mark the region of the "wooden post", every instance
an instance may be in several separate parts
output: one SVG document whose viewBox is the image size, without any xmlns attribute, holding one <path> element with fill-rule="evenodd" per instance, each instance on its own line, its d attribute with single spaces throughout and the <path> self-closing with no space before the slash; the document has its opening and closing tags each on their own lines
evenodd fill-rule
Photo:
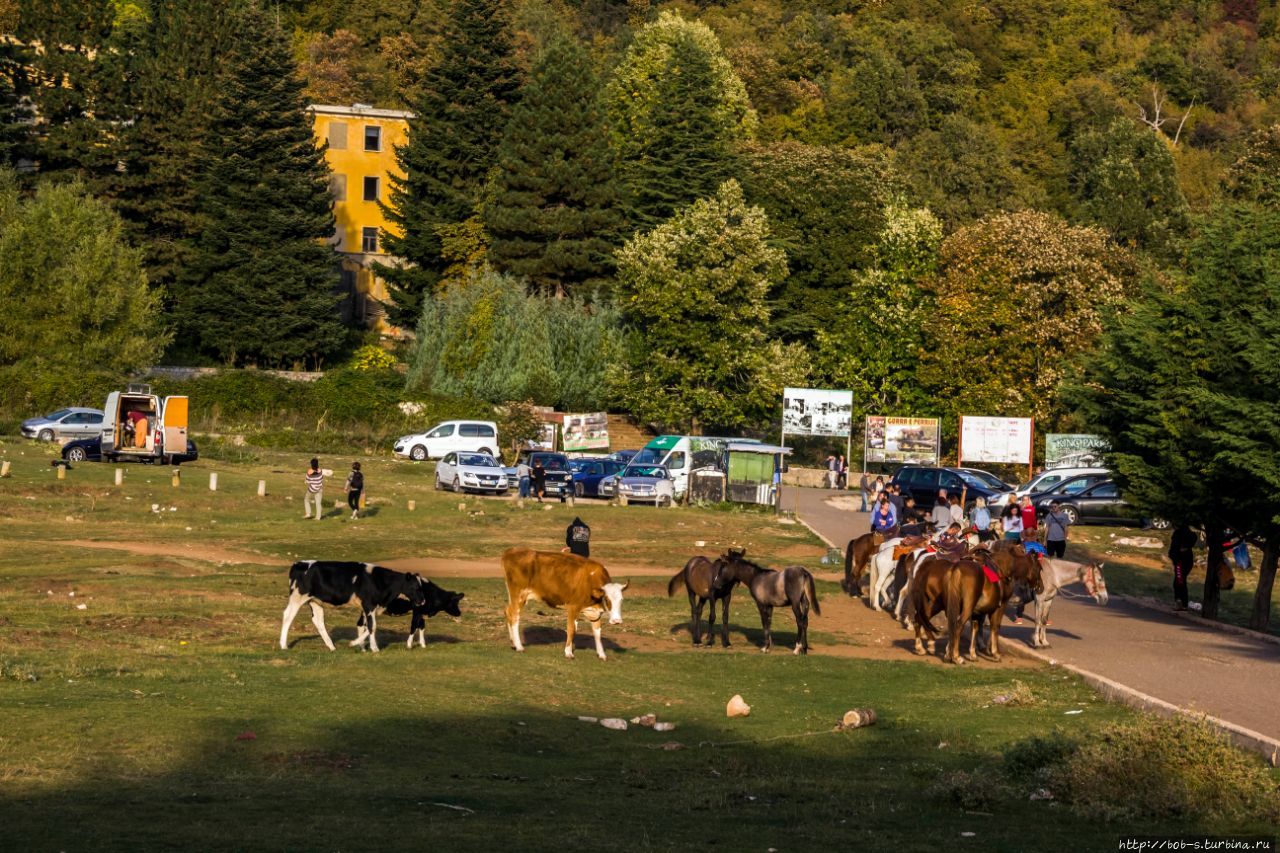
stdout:
<svg viewBox="0 0 1280 853">
<path fill-rule="evenodd" d="M 124 472 L 122 468 L 116 468 L 114 476 L 114 485 L 118 487 L 123 485 L 123 476 Z"/>
<path fill-rule="evenodd" d="M 171 484 L 173 488 L 177 488 L 180 486 L 181 480 L 180 470 L 175 467 L 172 472 L 171 477 Z"/>
<path fill-rule="evenodd" d="M 67 470 L 65 465 L 58 465 L 56 477 L 60 480 L 66 480 L 66 470 Z"/>
<path fill-rule="evenodd" d="M 262 497 L 266 497 L 266 480 L 259 480 L 257 488 L 257 496 Z"/>
<path fill-rule="evenodd" d="M 11 462 L 7 460 L 0 462 L 0 478 L 8 478 L 10 475 Z"/>
<path fill-rule="evenodd" d="M 408 511 L 413 512 L 416 507 L 416 500 L 409 500 L 407 504 Z"/>
<path fill-rule="evenodd" d="M 210 472 L 209 487 L 210 491 L 217 491 L 217 484 L 218 476 L 216 472 Z"/>
<path fill-rule="evenodd" d="M 358 502 L 358 508 L 363 511 L 366 507 L 366 493 L 362 490 L 359 497 Z"/>
</svg>

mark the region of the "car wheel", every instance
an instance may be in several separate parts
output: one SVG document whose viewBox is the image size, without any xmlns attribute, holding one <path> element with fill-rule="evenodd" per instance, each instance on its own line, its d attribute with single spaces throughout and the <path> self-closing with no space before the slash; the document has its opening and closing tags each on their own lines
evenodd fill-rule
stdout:
<svg viewBox="0 0 1280 853">
<path fill-rule="evenodd" d="M 37 438 L 39 440 L 48 442 L 54 440 L 54 434 L 52 430 L 48 429 L 44 429 L 39 431 Z"/>
<path fill-rule="evenodd" d="M 1079 522 L 1079 511 L 1074 507 L 1069 505 L 1062 507 L 1062 512 L 1072 526 Z"/>
<path fill-rule="evenodd" d="M 65 458 L 71 462 L 82 462 L 86 461 L 87 455 L 83 447 L 72 447 L 66 453 Z"/>
<path fill-rule="evenodd" d="M 584 483 L 579 482 L 574 485 L 575 493 L 576 497 L 585 497 Z"/>
<path fill-rule="evenodd" d="M 1156 517 L 1151 519 L 1151 528 L 1158 530 L 1166 530 L 1171 527 L 1171 523 L 1169 520 L 1162 518 Z"/>
<path fill-rule="evenodd" d="M 440 491 L 444 489 L 443 484 L 440 479 L 438 474 L 437 474 L 434 481 L 434 486 L 435 490 Z"/>
<path fill-rule="evenodd" d="M 424 461 L 427 457 L 427 452 L 425 447 L 421 445 L 415 445 L 411 450 L 409 455 L 412 460 L 417 461 Z"/>
<path fill-rule="evenodd" d="M 662 507 L 670 507 L 673 502 L 672 496 L 664 495 L 658 498 L 656 502 L 657 506 Z"/>
<path fill-rule="evenodd" d="M 459 477 L 455 476 L 452 482 L 452 490 L 457 493 L 461 493 L 462 489 Z"/>
</svg>

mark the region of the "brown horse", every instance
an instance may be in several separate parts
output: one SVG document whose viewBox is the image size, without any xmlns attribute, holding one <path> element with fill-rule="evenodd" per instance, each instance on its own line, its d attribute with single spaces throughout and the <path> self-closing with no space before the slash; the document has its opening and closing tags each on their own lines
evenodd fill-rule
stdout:
<svg viewBox="0 0 1280 853">
<path fill-rule="evenodd" d="M 873 531 L 850 540 L 846 548 L 845 561 L 845 576 L 841 583 L 841 588 L 851 597 L 859 597 L 861 593 L 860 579 L 870 560 L 876 553 L 884 541 L 881 533 Z"/>
<path fill-rule="evenodd" d="M 965 663 L 959 649 L 964 623 L 971 623 L 969 660 L 977 660 L 977 646 L 983 620 L 990 619 L 991 633 L 989 656 L 996 661 L 1002 660 L 999 650 L 999 631 L 1006 605 L 1012 597 L 1015 582 L 1025 583 L 1037 592 L 1043 588 L 1039 561 L 1019 547 L 992 552 L 986 560 L 963 560 L 955 564 L 946 577 L 945 606 L 948 622 L 949 643 L 943 660 L 960 664 Z M 994 570 L 996 580 L 989 578 L 985 566 Z"/>
<path fill-rule="evenodd" d="M 714 630 L 716 603 L 720 601 L 722 609 L 722 644 L 724 648 L 730 647 L 728 613 L 731 594 L 738 579 L 724 577 L 723 563 L 727 556 L 713 561 L 701 556 L 692 557 L 668 584 L 668 596 L 673 596 L 683 583 L 687 591 L 691 610 L 691 626 L 694 646 L 702 645 L 701 618 L 704 605 L 711 602 L 708 618 L 707 645 L 714 645 Z"/>
<path fill-rule="evenodd" d="M 806 654 L 809 648 L 807 640 L 808 613 L 811 607 L 815 614 L 821 615 L 812 574 L 802 566 L 788 566 L 781 570 L 769 569 L 748 561 L 740 554 L 731 552 L 717 561 L 724 564 L 724 578 L 741 581 L 751 593 L 759 609 L 764 633 L 763 652 L 771 650 L 771 623 L 773 607 L 791 605 L 797 624 L 797 638 L 794 654 Z"/>
<path fill-rule="evenodd" d="M 938 635 L 931 619 L 945 610 L 947 577 L 956 563 L 929 555 L 919 560 L 911 579 L 909 589 L 912 617 L 914 622 L 915 642 L 914 650 L 916 654 L 923 655 L 931 652 Z M 922 638 L 927 639 L 928 645 L 927 649 Z"/>
</svg>

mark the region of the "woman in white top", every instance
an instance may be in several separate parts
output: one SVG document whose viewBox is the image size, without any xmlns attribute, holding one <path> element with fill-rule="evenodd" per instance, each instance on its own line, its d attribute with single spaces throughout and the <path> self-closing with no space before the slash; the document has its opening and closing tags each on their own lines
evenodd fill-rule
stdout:
<svg viewBox="0 0 1280 853">
<path fill-rule="evenodd" d="M 1019 508 L 1015 503 L 1011 503 L 1005 510 L 1002 516 L 1002 524 L 1004 532 L 1004 539 L 1017 542 L 1021 540 L 1023 525 Z"/>
</svg>

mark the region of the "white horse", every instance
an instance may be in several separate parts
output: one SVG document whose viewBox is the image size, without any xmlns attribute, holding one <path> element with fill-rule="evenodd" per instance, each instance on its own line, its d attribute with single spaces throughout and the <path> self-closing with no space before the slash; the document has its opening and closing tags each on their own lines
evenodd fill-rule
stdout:
<svg viewBox="0 0 1280 853">
<path fill-rule="evenodd" d="M 1036 596 L 1036 623 L 1032 639 L 1032 647 L 1044 648 L 1049 646 L 1046 636 L 1046 627 L 1052 603 L 1061 588 L 1066 585 L 1077 582 L 1083 583 L 1087 594 L 1104 607 L 1108 601 L 1108 594 L 1102 571 L 1102 563 L 1080 563 L 1055 558 L 1041 557 L 1043 591 Z"/>
<path fill-rule="evenodd" d="M 896 562 L 893 558 L 894 549 L 902 543 L 902 537 L 897 537 L 884 542 L 880 549 L 872 556 L 869 562 L 869 568 L 870 576 L 868 588 L 869 602 L 874 610 L 878 611 L 882 610 L 880 603 L 886 592 L 889 584 L 893 579 Z"/>
</svg>

